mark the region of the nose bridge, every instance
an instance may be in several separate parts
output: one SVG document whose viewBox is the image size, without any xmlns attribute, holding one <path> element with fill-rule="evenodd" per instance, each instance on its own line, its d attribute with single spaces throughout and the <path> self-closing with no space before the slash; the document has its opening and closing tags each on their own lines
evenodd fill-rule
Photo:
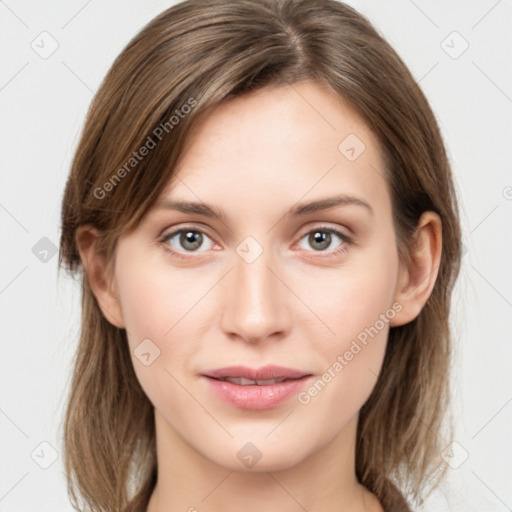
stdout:
<svg viewBox="0 0 512 512">
<path fill-rule="evenodd" d="M 262 341 L 272 334 L 286 330 L 286 307 L 282 284 L 274 273 L 276 264 L 271 249 L 263 249 L 259 251 L 252 241 L 248 241 L 247 244 L 241 243 L 234 257 L 234 267 L 227 284 L 228 291 L 223 313 L 223 327 L 225 332 L 236 334 L 248 341 Z"/>
</svg>

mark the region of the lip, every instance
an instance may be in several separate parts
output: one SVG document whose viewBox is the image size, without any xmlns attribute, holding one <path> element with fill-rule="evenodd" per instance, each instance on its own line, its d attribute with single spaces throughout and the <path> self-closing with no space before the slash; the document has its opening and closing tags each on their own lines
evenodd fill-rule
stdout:
<svg viewBox="0 0 512 512">
<path fill-rule="evenodd" d="M 257 369 L 255 369 L 243 366 L 232 366 L 210 370 L 203 372 L 202 375 L 213 378 L 240 377 L 255 380 L 262 380 L 286 378 L 287 379 L 298 379 L 311 374 L 312 373 L 280 366 L 268 365 Z"/>
<path fill-rule="evenodd" d="M 276 407 L 300 391 L 313 375 L 299 370 L 270 365 L 257 369 L 253 369 L 241 366 L 234 366 L 217 369 L 205 372 L 200 376 L 206 381 L 209 388 L 223 401 L 237 408 L 252 410 L 263 410 Z M 223 377 L 240 377 L 253 380 L 291 379 L 278 383 L 263 385 L 239 385 L 227 381 L 215 380 Z"/>
</svg>

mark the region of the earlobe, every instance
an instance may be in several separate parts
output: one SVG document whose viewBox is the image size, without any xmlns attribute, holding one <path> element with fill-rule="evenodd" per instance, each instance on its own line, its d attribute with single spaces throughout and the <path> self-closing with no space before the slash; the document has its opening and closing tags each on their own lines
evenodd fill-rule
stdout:
<svg viewBox="0 0 512 512">
<path fill-rule="evenodd" d="M 97 251 L 97 244 L 100 234 L 98 230 L 91 226 L 85 225 L 78 228 L 76 234 L 76 242 L 77 246 L 87 279 L 94 294 L 101 310 L 106 319 L 113 325 L 119 328 L 125 328 L 125 326 L 115 283 L 114 275 L 109 272 L 106 257 Z"/>
<path fill-rule="evenodd" d="M 428 211 L 423 213 L 419 220 L 409 252 L 409 266 L 401 262 L 395 296 L 395 300 L 403 307 L 390 323 L 392 327 L 408 324 L 418 316 L 432 293 L 438 274 L 442 249 L 442 225 L 440 217 L 434 212 Z"/>
</svg>

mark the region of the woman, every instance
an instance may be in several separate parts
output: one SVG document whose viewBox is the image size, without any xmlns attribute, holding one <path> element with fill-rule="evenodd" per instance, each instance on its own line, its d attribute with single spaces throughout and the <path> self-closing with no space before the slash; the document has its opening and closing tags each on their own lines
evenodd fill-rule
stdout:
<svg viewBox="0 0 512 512">
<path fill-rule="evenodd" d="M 128 45 L 114 63 L 91 105 L 63 197 L 60 261 L 72 273 L 83 271 L 82 329 L 64 427 L 65 465 L 73 504 L 78 510 L 80 497 L 93 511 L 244 510 L 405 511 L 420 503 L 444 474 L 442 422 L 447 403 L 450 345 L 449 316 L 451 292 L 459 269 L 461 242 L 457 203 L 449 164 L 434 114 L 406 66 L 363 16 L 336 0 L 182 1 L 152 20 Z"/>
</svg>

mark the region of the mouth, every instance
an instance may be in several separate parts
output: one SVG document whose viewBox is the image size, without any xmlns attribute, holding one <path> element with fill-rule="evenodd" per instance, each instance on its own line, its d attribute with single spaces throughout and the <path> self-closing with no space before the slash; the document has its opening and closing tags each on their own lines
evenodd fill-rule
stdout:
<svg viewBox="0 0 512 512">
<path fill-rule="evenodd" d="M 312 373 L 281 366 L 272 365 L 268 365 L 258 369 L 241 366 L 233 366 L 210 370 L 203 373 L 202 375 L 213 379 L 229 381 L 241 385 L 247 385 L 251 384 L 264 385 L 272 384 L 286 380 L 290 380 L 299 379 L 310 375 Z M 239 380 L 236 382 L 233 380 Z"/>
<path fill-rule="evenodd" d="M 245 386 L 255 385 L 260 386 L 265 386 L 283 382 L 293 380 L 298 380 L 296 379 L 290 379 L 282 378 L 276 379 L 254 380 L 242 377 L 236 378 L 238 377 L 226 377 L 224 378 L 217 378 L 213 379 L 223 382 L 229 382 L 236 385 Z"/>
<path fill-rule="evenodd" d="M 312 375 L 311 373 L 279 366 L 267 366 L 257 369 L 235 366 L 206 371 L 201 375 L 208 383 L 210 389 L 225 402 L 235 407 L 244 409 L 261 410 L 275 407 L 298 392 L 304 387 L 305 383 Z"/>
</svg>

